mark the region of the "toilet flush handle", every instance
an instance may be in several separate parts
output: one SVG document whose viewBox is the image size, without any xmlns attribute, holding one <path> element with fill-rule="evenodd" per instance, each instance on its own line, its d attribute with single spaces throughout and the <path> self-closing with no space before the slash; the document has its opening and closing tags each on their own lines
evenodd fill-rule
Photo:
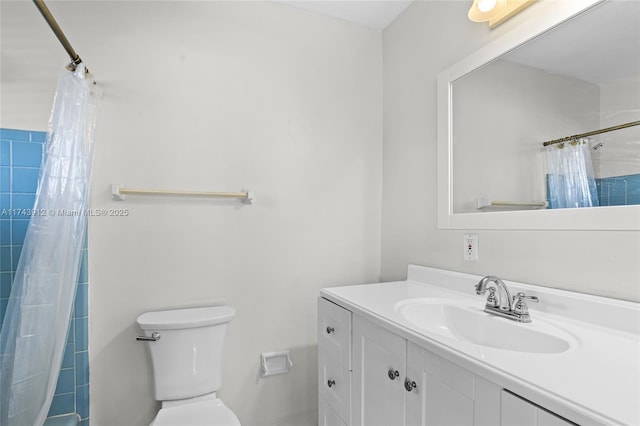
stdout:
<svg viewBox="0 0 640 426">
<path fill-rule="evenodd" d="M 139 336 L 135 339 L 138 341 L 159 341 L 161 336 L 159 332 L 154 332 L 150 335 L 152 336 Z"/>
</svg>

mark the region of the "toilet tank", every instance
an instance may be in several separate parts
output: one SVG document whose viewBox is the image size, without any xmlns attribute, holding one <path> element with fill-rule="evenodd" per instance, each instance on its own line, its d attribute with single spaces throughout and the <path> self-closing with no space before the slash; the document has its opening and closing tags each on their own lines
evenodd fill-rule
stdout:
<svg viewBox="0 0 640 426">
<path fill-rule="evenodd" d="M 155 332 L 159 333 L 159 340 L 148 342 L 154 376 L 154 396 L 156 400 L 163 401 L 190 398 L 218 391 L 222 384 L 224 339 L 228 323 L 234 316 L 236 310 L 227 306 L 217 306 L 150 312 L 144 313 L 137 318 L 137 322 L 146 336 L 151 336 Z"/>
</svg>

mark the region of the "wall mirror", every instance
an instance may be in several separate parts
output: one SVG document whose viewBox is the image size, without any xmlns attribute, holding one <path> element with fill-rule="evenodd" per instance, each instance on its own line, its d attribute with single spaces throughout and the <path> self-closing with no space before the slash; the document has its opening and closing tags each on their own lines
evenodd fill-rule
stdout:
<svg viewBox="0 0 640 426">
<path fill-rule="evenodd" d="M 640 2 L 613 0 L 601 1 L 582 0 L 539 5 L 538 15 L 438 75 L 438 223 L 442 229 L 561 229 L 640 230 L 640 125 L 640 38 Z M 557 177 L 567 178 L 574 170 L 551 173 L 547 156 L 557 152 L 570 153 L 569 147 L 581 146 L 591 172 L 585 192 L 595 198 L 586 204 L 571 201 L 566 206 L 558 202 Z M 627 127 L 558 142 L 566 137 L 610 129 L 621 125 Z M 576 184 L 572 181 L 561 185 L 563 190 Z M 547 148 L 543 142 L 554 142 Z"/>
</svg>

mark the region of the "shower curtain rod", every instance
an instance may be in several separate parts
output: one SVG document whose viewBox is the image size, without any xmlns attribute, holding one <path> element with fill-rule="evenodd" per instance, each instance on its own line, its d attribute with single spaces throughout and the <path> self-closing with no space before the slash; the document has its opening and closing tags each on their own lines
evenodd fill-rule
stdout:
<svg viewBox="0 0 640 426">
<path fill-rule="evenodd" d="M 595 135 L 626 128 L 640 125 L 640 121 L 634 121 L 602 129 L 584 133 L 544 142 L 542 146 L 546 146 L 559 143 L 571 141 L 582 138 Z"/>
<path fill-rule="evenodd" d="M 79 65 L 82 61 L 80 57 L 73 48 L 48 8 L 44 2 L 44 0 L 33 0 L 34 3 L 68 54 L 72 62 L 68 66 L 67 68 L 73 71 L 77 65 Z"/>
</svg>

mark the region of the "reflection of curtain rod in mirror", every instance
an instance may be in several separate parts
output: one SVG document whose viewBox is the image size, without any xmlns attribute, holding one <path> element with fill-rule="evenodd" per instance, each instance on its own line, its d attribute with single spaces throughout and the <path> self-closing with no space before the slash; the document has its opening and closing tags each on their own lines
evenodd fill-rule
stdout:
<svg viewBox="0 0 640 426">
<path fill-rule="evenodd" d="M 595 135 L 613 131 L 640 125 L 640 121 L 631 122 L 622 124 L 602 129 L 584 133 L 565 137 L 562 138 L 544 142 L 542 146 L 546 146 L 556 144 L 573 140 Z"/>
</svg>

